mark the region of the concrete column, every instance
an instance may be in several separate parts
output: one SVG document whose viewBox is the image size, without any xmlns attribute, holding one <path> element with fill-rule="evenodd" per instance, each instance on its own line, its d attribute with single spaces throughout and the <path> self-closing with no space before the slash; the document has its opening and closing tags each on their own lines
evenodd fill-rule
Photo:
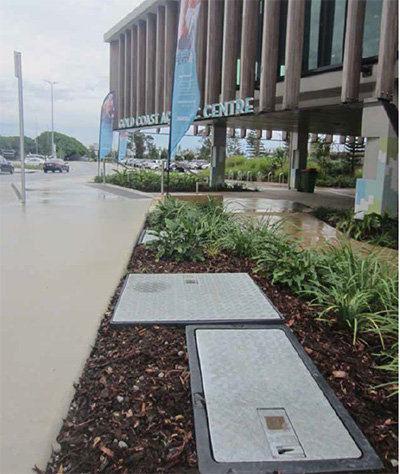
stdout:
<svg viewBox="0 0 400 474">
<path fill-rule="evenodd" d="M 125 81 L 124 79 L 125 85 L 125 96 L 124 113 L 125 117 L 131 117 L 131 101 L 131 30 L 127 30 L 125 33 Z"/>
<path fill-rule="evenodd" d="M 135 116 L 137 111 L 137 81 L 138 83 L 137 68 L 137 25 L 133 25 L 131 32 L 131 106 L 130 108 L 132 116 Z"/>
<path fill-rule="evenodd" d="M 116 91 L 117 108 L 118 106 L 118 100 L 119 92 L 118 94 L 119 84 L 119 41 L 112 41 L 110 44 L 110 91 Z M 113 127 L 117 129 L 118 123 L 118 110 L 114 117 L 113 123 Z"/>
<path fill-rule="evenodd" d="M 155 105 L 155 78 L 156 56 L 156 15 L 148 13 L 146 23 L 147 23 L 146 30 L 146 106 L 145 104 L 146 114 L 150 114 L 154 113 Z"/>
<path fill-rule="evenodd" d="M 263 30 L 262 45 L 261 75 L 260 88 L 260 111 L 273 111 L 275 107 L 277 73 L 279 45 L 279 24 L 280 6 L 281 2 L 278 0 L 265 0 L 264 5 Z"/>
<path fill-rule="evenodd" d="M 306 0 L 289 0 L 288 7 L 288 13 L 286 35 L 285 68 L 284 88 L 283 105 L 283 109 L 296 109 L 298 106 L 300 91 L 301 72 L 304 30 L 305 8 Z"/>
<path fill-rule="evenodd" d="M 289 189 L 298 189 L 299 185 L 299 181 L 300 171 L 306 168 L 307 164 L 307 153 L 308 137 L 308 133 L 291 132 L 290 137 L 290 145 L 289 149 L 290 167 L 290 172 L 289 176 L 288 185 Z"/>
<path fill-rule="evenodd" d="M 172 100 L 172 88 L 175 56 L 177 36 L 178 26 L 178 16 L 179 14 L 177 1 L 167 0 L 165 10 L 165 67 L 164 72 L 165 76 L 164 91 L 164 111 L 167 112 L 171 110 Z"/>
<path fill-rule="evenodd" d="M 155 107 L 155 112 L 162 113 L 164 110 L 164 82 L 165 60 L 165 8 L 161 6 L 158 6 L 157 13 L 157 32 L 156 63 L 156 84 Z"/>
<path fill-rule="evenodd" d="M 118 71 L 119 69 L 118 76 L 118 101 L 117 99 L 118 107 L 118 118 L 120 119 L 124 117 L 124 107 L 125 99 L 124 101 L 125 89 L 125 35 L 121 34 L 119 38 L 119 66 Z"/>
<path fill-rule="evenodd" d="M 384 0 L 382 10 L 379 54 L 375 97 L 391 101 L 393 98 L 396 70 L 396 61 L 398 46 L 398 2 L 391 0 Z"/>
<path fill-rule="evenodd" d="M 197 72 L 200 94 L 200 108 L 204 107 L 205 103 L 205 93 L 206 71 L 207 44 L 208 18 L 208 0 L 201 0 L 200 12 L 199 13 L 197 36 L 196 51 L 196 56 Z"/>
<path fill-rule="evenodd" d="M 118 69 L 119 49 L 119 42 L 117 41 L 112 41 L 110 44 L 110 91 L 118 91 Z"/>
<path fill-rule="evenodd" d="M 364 107 L 362 122 L 362 136 L 366 138 L 363 172 L 363 178 L 357 180 L 355 210 L 357 217 L 363 217 L 364 214 L 375 213 L 382 215 L 386 213 L 395 217 L 398 213 L 398 139 L 384 108 L 379 102 L 371 102 Z"/>
<path fill-rule="evenodd" d="M 347 7 L 346 28 L 343 65 L 342 82 L 342 91 L 341 98 L 344 103 L 358 102 L 361 69 L 362 53 L 362 46 L 364 23 L 366 4 L 366 0 L 349 0 Z"/>
<path fill-rule="evenodd" d="M 258 18 L 259 16 L 259 0 L 243 0 L 242 27 L 241 52 L 240 93 L 241 98 L 254 97 L 255 81 L 255 67 L 257 51 Z"/>
<path fill-rule="evenodd" d="M 220 125 L 213 125 L 212 148 L 211 160 L 210 177 L 210 187 L 215 189 L 224 184 L 225 171 L 226 153 L 226 124 Z"/>
<path fill-rule="evenodd" d="M 136 115 L 141 115 L 145 114 L 146 83 L 146 23 L 143 21 L 139 21 L 138 29 L 137 48 L 137 90 L 137 101 L 136 99 L 137 110 Z"/>
<path fill-rule="evenodd" d="M 239 24 L 241 8 L 241 2 L 238 0 L 229 0 L 225 3 L 224 20 L 223 47 L 222 74 L 222 102 L 233 100 L 236 98 L 236 86 L 237 64 L 237 57 L 240 31 Z"/>
<path fill-rule="evenodd" d="M 219 102 L 220 89 L 221 83 L 222 55 L 223 25 L 224 2 L 220 0 L 209 0 L 208 17 L 208 32 L 206 76 L 206 102 L 210 104 Z"/>
</svg>

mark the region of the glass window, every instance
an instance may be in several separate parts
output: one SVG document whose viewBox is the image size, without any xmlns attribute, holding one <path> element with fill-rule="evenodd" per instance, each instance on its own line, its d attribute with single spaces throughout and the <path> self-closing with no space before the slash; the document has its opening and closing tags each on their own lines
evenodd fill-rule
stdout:
<svg viewBox="0 0 400 474">
<path fill-rule="evenodd" d="M 308 0 L 306 4 L 304 40 L 302 68 L 303 72 L 317 69 L 323 67 L 342 64 L 346 10 L 347 0 Z"/>
<path fill-rule="evenodd" d="M 309 33 L 309 42 L 308 61 L 307 68 L 308 70 L 318 68 L 318 56 L 319 34 L 320 27 L 321 7 L 321 0 L 312 0 L 310 8 Z"/>
<path fill-rule="evenodd" d="M 379 54 L 379 43 L 381 19 L 382 5 L 382 0 L 366 0 L 366 7 L 364 27 L 363 40 L 363 49 L 362 58 L 368 58 L 376 56 Z"/>
<path fill-rule="evenodd" d="M 334 65 L 341 64 L 343 60 L 343 53 L 344 39 L 345 25 L 347 4 L 347 0 L 336 0 L 334 3 L 334 19 L 332 39 L 332 44 L 330 61 L 329 65 Z"/>
</svg>

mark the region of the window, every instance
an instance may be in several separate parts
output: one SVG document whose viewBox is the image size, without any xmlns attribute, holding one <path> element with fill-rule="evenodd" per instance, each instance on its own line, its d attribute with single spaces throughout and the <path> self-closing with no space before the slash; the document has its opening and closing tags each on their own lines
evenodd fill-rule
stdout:
<svg viewBox="0 0 400 474">
<path fill-rule="evenodd" d="M 366 0 L 366 7 L 364 27 L 362 57 L 363 59 L 378 56 L 379 52 L 379 43 L 381 19 L 382 7 L 382 0 Z"/>
<path fill-rule="evenodd" d="M 347 0 L 308 0 L 306 4 L 303 55 L 303 62 L 302 66 L 303 72 L 309 71 L 328 66 L 341 65 L 343 58 L 343 49 Z"/>
</svg>

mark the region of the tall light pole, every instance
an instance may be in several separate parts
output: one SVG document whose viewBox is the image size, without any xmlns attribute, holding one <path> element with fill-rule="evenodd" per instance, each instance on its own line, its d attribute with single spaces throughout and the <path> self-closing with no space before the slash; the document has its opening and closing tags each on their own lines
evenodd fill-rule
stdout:
<svg viewBox="0 0 400 474">
<path fill-rule="evenodd" d="M 51 135 L 51 156 L 53 159 L 54 155 L 54 116 L 53 97 L 53 86 L 58 83 L 56 82 L 54 82 L 45 80 L 51 87 L 51 120 L 52 124 Z"/>
<path fill-rule="evenodd" d="M 23 94 L 22 71 L 22 61 L 20 52 L 14 52 L 15 75 L 18 80 L 18 90 L 19 112 L 20 143 L 21 174 L 21 185 L 22 203 L 26 203 L 25 169 L 25 161 L 24 138 L 24 123 L 23 100 Z"/>
</svg>

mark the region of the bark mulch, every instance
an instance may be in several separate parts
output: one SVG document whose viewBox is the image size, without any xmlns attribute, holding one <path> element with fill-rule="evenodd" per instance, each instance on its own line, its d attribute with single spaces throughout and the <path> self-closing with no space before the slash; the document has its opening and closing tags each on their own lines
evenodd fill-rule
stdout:
<svg viewBox="0 0 400 474">
<path fill-rule="evenodd" d="M 162 326 L 110 329 L 109 322 L 121 290 L 122 281 L 111 300 L 100 327 L 96 341 L 78 384 L 75 394 L 57 440 L 59 444 L 44 471 L 35 466 L 36 471 L 48 474 L 59 473 L 144 473 L 149 474 L 163 472 L 195 473 L 197 464 L 190 392 L 189 371 L 184 329 Z M 267 279 L 252 273 L 253 266 L 248 260 L 228 254 L 209 255 L 203 263 L 156 261 L 153 252 L 141 246 L 135 248 L 129 267 L 129 272 L 144 273 L 159 273 L 248 272 L 286 318 L 287 323 L 383 461 L 385 466 L 384 472 L 398 472 L 390 461 L 398 459 L 398 437 L 397 426 L 398 402 L 395 397 L 389 398 L 387 389 L 372 388 L 386 381 L 384 375 L 375 368 L 371 353 L 378 342 L 372 339 L 353 345 L 349 333 L 336 330 L 324 323 L 316 321 L 316 310 L 286 290 L 270 284 Z"/>
</svg>

